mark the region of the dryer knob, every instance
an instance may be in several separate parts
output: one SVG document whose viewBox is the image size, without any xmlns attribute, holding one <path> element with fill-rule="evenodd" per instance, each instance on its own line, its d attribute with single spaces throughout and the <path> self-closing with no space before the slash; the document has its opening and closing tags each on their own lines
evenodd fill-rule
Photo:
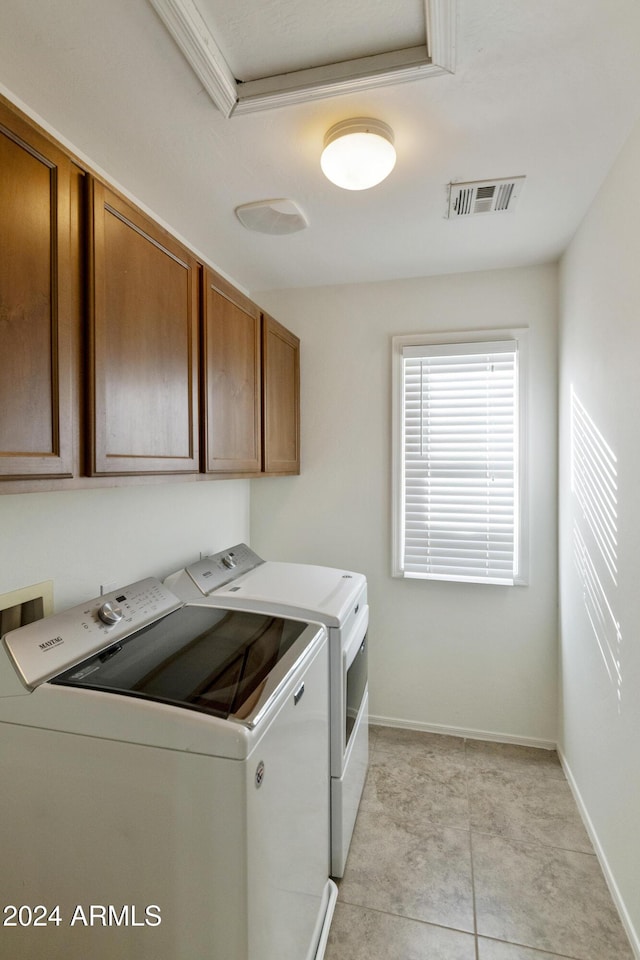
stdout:
<svg viewBox="0 0 640 960">
<path fill-rule="evenodd" d="M 122 608 L 112 601 L 106 601 L 98 610 L 98 615 L 101 621 L 109 626 L 114 625 L 123 619 L 124 614 Z"/>
<path fill-rule="evenodd" d="M 224 566 L 231 570 L 236 567 L 236 563 L 230 554 L 222 558 L 222 562 Z"/>
</svg>

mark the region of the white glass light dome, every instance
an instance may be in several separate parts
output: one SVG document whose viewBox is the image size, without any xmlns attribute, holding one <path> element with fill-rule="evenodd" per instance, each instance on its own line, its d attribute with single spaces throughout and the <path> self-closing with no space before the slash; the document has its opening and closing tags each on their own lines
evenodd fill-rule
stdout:
<svg viewBox="0 0 640 960">
<path fill-rule="evenodd" d="M 329 129 L 325 137 L 324 148 L 321 159 L 321 168 L 328 179 L 339 187 L 350 190 L 360 190 L 367 189 L 379 183 L 387 177 L 395 165 L 396 154 L 393 142 L 393 130 L 386 124 L 381 121 L 368 118 L 357 118 L 339 122 Z"/>
</svg>

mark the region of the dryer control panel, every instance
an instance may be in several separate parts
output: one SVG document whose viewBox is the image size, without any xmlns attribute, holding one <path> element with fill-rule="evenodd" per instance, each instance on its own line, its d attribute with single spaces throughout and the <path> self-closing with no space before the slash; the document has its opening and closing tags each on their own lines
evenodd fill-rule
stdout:
<svg viewBox="0 0 640 960">
<path fill-rule="evenodd" d="M 217 589 L 223 586 L 245 573 L 265 562 L 245 544 L 241 543 L 204 559 L 185 568 L 188 574 L 203 595 L 208 595 Z"/>
<path fill-rule="evenodd" d="M 4 646 L 24 685 L 30 690 L 46 680 L 104 649 L 107 656 L 109 648 L 134 632 L 181 607 L 183 603 L 156 578 L 147 578 L 59 613 L 8 632 L 4 638 Z"/>
</svg>

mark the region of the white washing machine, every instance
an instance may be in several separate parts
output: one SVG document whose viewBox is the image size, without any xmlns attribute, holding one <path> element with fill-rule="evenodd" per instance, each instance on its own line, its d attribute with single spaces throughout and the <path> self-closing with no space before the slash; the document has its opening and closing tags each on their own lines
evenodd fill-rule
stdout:
<svg viewBox="0 0 640 960">
<path fill-rule="evenodd" d="M 294 616 L 320 621 L 326 626 L 329 636 L 330 685 L 331 857 L 331 875 L 338 878 L 343 876 L 349 848 L 368 767 L 368 661 L 367 634 L 369 619 L 366 578 L 362 574 L 323 566 L 265 561 L 244 544 L 239 544 L 193 564 L 167 578 L 165 584 L 185 601 L 206 601 L 217 606 L 239 609 L 258 609 L 282 616 Z"/>
<path fill-rule="evenodd" d="M 184 604 L 157 580 L 149 579 L 6 634 L 0 649 L 0 850 L 0 899 L 3 908 L 2 955 L 37 960 L 77 960 L 321 960 L 337 892 L 328 875 L 329 808 L 327 638 L 323 625 L 268 614 Z"/>
</svg>

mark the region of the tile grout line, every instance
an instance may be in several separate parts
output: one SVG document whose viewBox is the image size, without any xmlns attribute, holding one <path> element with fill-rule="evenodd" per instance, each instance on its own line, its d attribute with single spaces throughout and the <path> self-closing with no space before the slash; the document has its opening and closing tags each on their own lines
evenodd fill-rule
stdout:
<svg viewBox="0 0 640 960">
<path fill-rule="evenodd" d="M 475 937 L 474 933 L 469 930 L 437 922 L 403 914 L 395 913 L 390 910 L 374 906 L 365 905 L 352 900 L 342 899 L 339 903 L 367 912 L 379 914 L 383 916 L 387 916 L 398 920 L 446 931 L 469 937 Z M 569 958 L 569 960 L 576 960 L 576 958 Z"/>
<path fill-rule="evenodd" d="M 577 849 L 573 847 L 563 846 L 540 839 L 523 838 L 506 833 L 494 832 L 488 829 L 475 829 L 473 832 L 480 836 L 490 837 L 495 839 L 502 840 L 509 843 L 534 846 L 543 847 L 548 849 L 597 859 L 596 852 Z"/>
<path fill-rule="evenodd" d="M 583 958 L 568 954 L 559 954 L 518 942 L 502 940 L 501 938 L 487 936 L 482 938 L 491 942 L 503 944 L 509 946 L 521 947 L 533 954 L 539 954 L 545 957 L 550 957 L 554 960 L 583 960 Z"/>
<path fill-rule="evenodd" d="M 470 864 L 473 918 L 474 938 L 474 947 L 476 960 L 480 960 L 476 900 L 475 881 L 473 851 L 473 840 L 471 810 L 470 790 L 469 779 L 469 768 L 467 750 L 467 741 L 465 737 L 464 742 L 464 753 L 465 781 L 469 830 L 469 842 Z"/>
</svg>

